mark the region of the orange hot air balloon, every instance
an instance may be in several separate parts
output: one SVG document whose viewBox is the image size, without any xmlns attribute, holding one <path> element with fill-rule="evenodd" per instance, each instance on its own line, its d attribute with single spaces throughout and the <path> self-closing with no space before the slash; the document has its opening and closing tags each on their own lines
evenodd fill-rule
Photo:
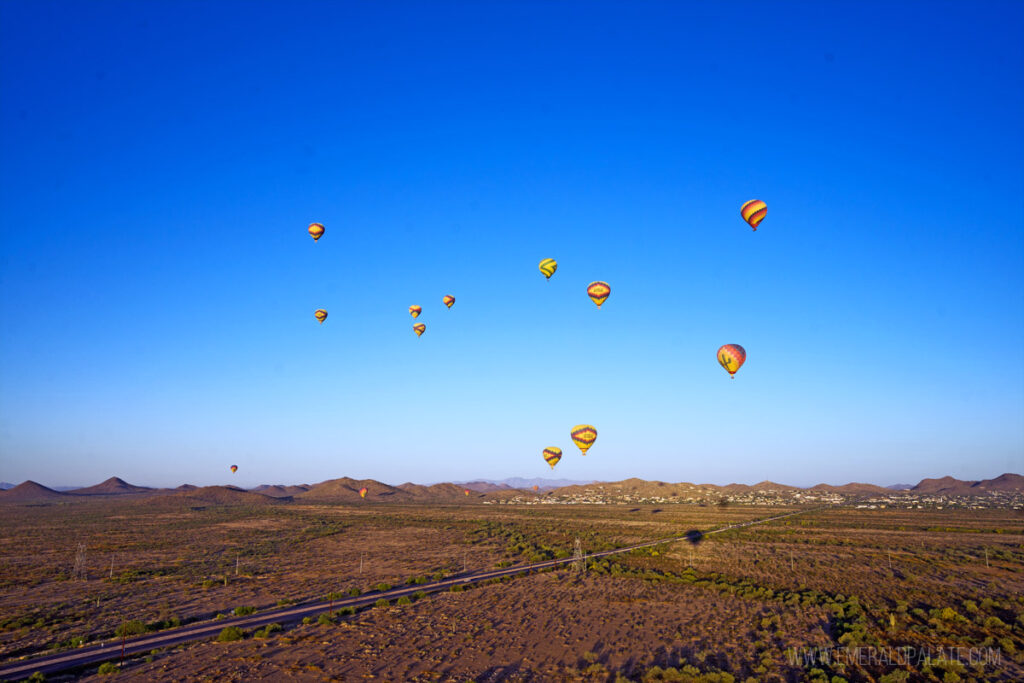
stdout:
<svg viewBox="0 0 1024 683">
<path fill-rule="evenodd" d="M 606 301 L 610 294 L 610 287 L 606 282 L 600 281 L 595 281 L 590 284 L 587 289 L 587 292 L 589 296 L 599 308 Z"/>
<path fill-rule="evenodd" d="M 314 313 L 315 318 L 322 324 L 326 319 L 328 315 L 327 311 L 323 309 L 317 309 Z"/>
<path fill-rule="evenodd" d="M 426 325 L 422 323 L 414 324 L 413 328 L 415 332 L 418 337 L 422 335 L 426 329 Z"/>
<path fill-rule="evenodd" d="M 717 358 L 722 367 L 729 372 L 731 379 L 734 379 L 735 374 L 745 362 L 746 358 L 746 353 L 744 348 L 737 344 L 727 344 L 720 347 L 717 353 Z"/>
<path fill-rule="evenodd" d="M 236 465 L 232 465 L 231 464 L 230 469 L 232 472 L 233 473 L 237 472 L 238 468 L 238 466 Z"/>
<path fill-rule="evenodd" d="M 532 488 L 532 490 L 536 492 L 537 491 L 539 490 L 539 486 L 538 485 L 534 485 Z"/>
<path fill-rule="evenodd" d="M 319 240 L 323 235 L 325 230 L 323 225 L 319 223 L 314 222 L 309 225 L 308 232 L 313 238 L 315 242 Z"/>
<path fill-rule="evenodd" d="M 465 496 L 467 496 L 467 498 L 470 494 L 470 490 L 469 489 L 465 489 L 464 492 Z"/>
<path fill-rule="evenodd" d="M 767 207 L 765 202 L 757 199 L 748 201 L 741 206 L 741 217 L 756 231 L 758 226 L 766 215 Z"/>
<path fill-rule="evenodd" d="M 445 295 L 442 300 L 445 305 L 450 309 L 455 302 L 455 297 L 449 295 Z"/>
<path fill-rule="evenodd" d="M 409 312 L 413 318 L 417 318 L 422 312 L 422 307 L 417 305 L 413 305 L 409 307 Z"/>
<path fill-rule="evenodd" d="M 359 490 L 359 494 L 361 498 L 365 498 L 367 494 L 368 490 L 365 486 Z"/>
</svg>

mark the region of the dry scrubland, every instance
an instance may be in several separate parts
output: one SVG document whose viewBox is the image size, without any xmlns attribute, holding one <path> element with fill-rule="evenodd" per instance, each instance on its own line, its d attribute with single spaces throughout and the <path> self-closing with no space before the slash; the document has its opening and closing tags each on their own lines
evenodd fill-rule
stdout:
<svg viewBox="0 0 1024 683">
<path fill-rule="evenodd" d="M 698 546 L 684 542 L 591 562 L 585 576 L 563 569 L 446 593 L 258 633 L 245 633 L 241 641 L 186 644 L 130 660 L 117 676 L 151 680 L 509 680 L 734 680 L 894 681 L 1023 680 L 1024 672 L 1024 518 L 1012 511 L 867 510 L 831 509 L 707 537 Z M 620 506 L 384 506 L 283 504 L 231 505 L 174 501 L 105 499 L 64 504 L 2 506 L 4 524 L 0 544 L 0 655 L 4 659 L 113 638 L 117 628 L 140 631 L 324 596 L 416 581 L 495 566 L 569 555 L 576 536 L 591 551 L 780 514 L 780 507 Z M 809 661 L 793 655 L 793 648 L 883 648 L 907 646 L 935 654 L 960 646 L 961 662 Z M 84 574 L 74 575 L 80 542 L 85 547 Z M 110 680 L 94 667 L 78 673 L 80 677 Z"/>
</svg>

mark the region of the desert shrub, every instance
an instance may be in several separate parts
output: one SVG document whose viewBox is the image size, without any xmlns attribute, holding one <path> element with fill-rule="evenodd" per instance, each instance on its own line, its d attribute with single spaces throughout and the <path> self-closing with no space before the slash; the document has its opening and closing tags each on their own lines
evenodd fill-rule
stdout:
<svg viewBox="0 0 1024 683">
<path fill-rule="evenodd" d="M 260 639 L 266 638 L 271 634 L 282 630 L 282 626 L 277 623 L 272 623 L 259 630 L 255 632 L 254 637 Z"/>
<path fill-rule="evenodd" d="M 223 629 L 217 637 L 218 642 L 231 642 L 241 640 L 243 639 L 244 635 L 243 631 L 237 627 L 230 626 Z"/>
<path fill-rule="evenodd" d="M 357 597 L 361 595 L 361 590 L 357 588 L 353 588 L 348 590 L 348 595 L 353 597 Z"/>
<path fill-rule="evenodd" d="M 391 585 L 385 582 L 383 582 L 376 584 L 373 589 L 382 592 L 390 590 L 392 587 Z"/>
<path fill-rule="evenodd" d="M 294 604 L 295 601 L 290 599 L 279 599 L 276 603 L 278 607 L 282 607 Z"/>
<path fill-rule="evenodd" d="M 204 589 L 208 589 L 213 587 L 216 583 L 215 581 L 208 579 L 203 581 L 202 586 Z"/>
<path fill-rule="evenodd" d="M 112 662 L 104 662 L 98 669 L 98 673 L 102 675 L 106 675 L 115 674 L 119 671 L 118 667 Z"/>
<path fill-rule="evenodd" d="M 36 671 L 27 680 L 31 683 L 43 683 L 45 680 L 45 675 L 41 672 Z"/>
<path fill-rule="evenodd" d="M 121 624 L 115 631 L 115 636 L 121 638 L 146 633 L 146 627 L 140 620 L 133 620 Z"/>
<path fill-rule="evenodd" d="M 384 598 L 379 598 L 375 603 L 375 607 L 386 607 L 390 606 L 390 601 Z"/>
<path fill-rule="evenodd" d="M 904 683 L 909 680 L 910 674 L 908 671 L 902 670 L 897 670 L 884 675 L 879 678 L 879 683 Z"/>
<path fill-rule="evenodd" d="M 465 589 L 464 588 L 461 584 L 457 584 L 452 586 L 451 585 L 450 592 L 461 592 Z"/>
<path fill-rule="evenodd" d="M 330 614 L 325 612 L 319 615 L 317 622 L 320 625 L 330 625 L 334 624 L 334 619 Z"/>
<path fill-rule="evenodd" d="M 313 623 L 313 621 L 312 617 L 309 616 L 303 617 L 301 624 L 308 625 Z"/>
<path fill-rule="evenodd" d="M 256 608 L 251 606 L 239 606 L 234 609 L 232 613 L 236 616 L 244 616 L 253 614 L 256 610 Z"/>
<path fill-rule="evenodd" d="M 418 600 L 425 598 L 428 594 L 424 591 L 420 590 L 421 591 L 416 591 L 413 595 L 413 599 Z"/>
<path fill-rule="evenodd" d="M 984 627 L 989 630 L 996 629 L 1004 629 L 1008 627 L 1002 620 L 995 616 L 991 616 L 986 618 L 984 622 Z"/>
<path fill-rule="evenodd" d="M 338 612 L 339 616 L 353 615 L 357 612 L 355 607 L 348 606 L 339 609 Z"/>
<path fill-rule="evenodd" d="M 396 604 L 401 605 L 407 605 L 412 604 L 412 600 L 408 597 L 407 596 L 403 596 L 398 599 Z"/>
</svg>

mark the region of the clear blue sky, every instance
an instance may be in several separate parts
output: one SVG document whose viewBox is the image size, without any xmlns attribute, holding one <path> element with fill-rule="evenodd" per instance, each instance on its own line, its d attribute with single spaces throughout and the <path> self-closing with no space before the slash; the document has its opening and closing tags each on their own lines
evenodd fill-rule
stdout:
<svg viewBox="0 0 1024 683">
<path fill-rule="evenodd" d="M 767 478 L 791 484 L 916 481 L 928 475 L 981 479 L 1024 469 L 1024 58 L 1021 2 L 58 2 L 5 0 L 0 12 L 0 480 L 89 485 L 115 474 L 139 484 L 312 482 L 348 475 L 393 483 L 510 476 L 752 483 Z M 725 342 L 744 345 L 748 362 L 731 382 L 714 355 Z M 585 458 L 573 447 L 568 430 L 582 421 L 596 425 L 600 438 Z M 768 216 L 755 234 L 739 218 L 739 206 L 752 197 L 767 201 Z M 601 311 L 585 296 L 586 285 L 601 278 L 613 291 Z M 567 454 L 553 474 L 540 457 L 544 446 L 561 446 Z M 422 304 L 427 332 L 417 340 L 407 306 Z M 315 245 L 305 231 L 311 220 L 326 224 L 327 234 Z M 560 262 L 550 283 L 536 269 L 545 256 Z M 322 327 L 311 315 L 320 306 L 331 314 Z"/>
</svg>

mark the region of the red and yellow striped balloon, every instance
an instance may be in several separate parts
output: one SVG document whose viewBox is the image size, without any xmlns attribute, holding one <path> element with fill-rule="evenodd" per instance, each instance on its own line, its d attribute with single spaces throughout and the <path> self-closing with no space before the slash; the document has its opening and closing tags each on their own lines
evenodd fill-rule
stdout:
<svg viewBox="0 0 1024 683">
<path fill-rule="evenodd" d="M 308 230 L 309 233 L 313 238 L 315 242 L 319 240 L 319 238 L 323 236 L 325 229 L 323 225 L 319 223 L 314 222 L 309 225 Z"/>
<path fill-rule="evenodd" d="M 328 316 L 327 310 L 322 309 L 317 309 L 314 313 L 315 318 L 322 324 Z"/>
<path fill-rule="evenodd" d="M 426 325 L 422 323 L 414 324 L 413 328 L 415 332 L 418 337 L 422 335 L 426 329 Z"/>
<path fill-rule="evenodd" d="M 417 305 L 413 305 L 409 307 L 409 312 L 413 318 L 417 318 L 422 312 L 422 307 Z"/>
<path fill-rule="evenodd" d="M 587 289 L 587 292 L 589 296 L 599 308 L 607 299 L 610 294 L 610 287 L 606 282 L 600 281 L 595 281 L 590 284 Z"/>
<path fill-rule="evenodd" d="M 737 344 L 728 344 L 721 346 L 717 353 L 717 358 L 722 367 L 727 370 L 733 380 L 735 374 L 745 362 L 746 358 L 746 353 L 744 348 Z"/>
<path fill-rule="evenodd" d="M 757 199 L 748 201 L 741 206 L 741 215 L 746 222 L 756 231 L 758 226 L 764 218 L 767 210 L 766 203 Z"/>
<path fill-rule="evenodd" d="M 361 498 L 365 498 L 367 494 L 368 490 L 365 486 L 359 490 L 359 494 Z"/>
<path fill-rule="evenodd" d="M 445 295 L 442 300 L 445 305 L 450 309 L 455 302 L 455 297 L 449 295 Z"/>
<path fill-rule="evenodd" d="M 596 428 L 591 425 L 577 425 L 571 429 L 571 438 L 585 456 L 588 450 L 594 443 L 597 437 L 597 433 Z"/>
<path fill-rule="evenodd" d="M 543 457 L 553 470 L 562 457 L 562 450 L 557 447 L 551 447 L 543 449 Z"/>
</svg>

